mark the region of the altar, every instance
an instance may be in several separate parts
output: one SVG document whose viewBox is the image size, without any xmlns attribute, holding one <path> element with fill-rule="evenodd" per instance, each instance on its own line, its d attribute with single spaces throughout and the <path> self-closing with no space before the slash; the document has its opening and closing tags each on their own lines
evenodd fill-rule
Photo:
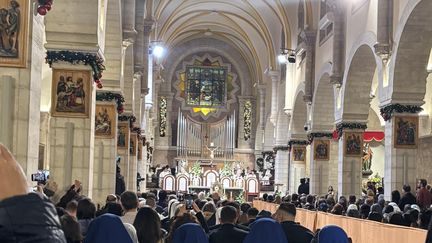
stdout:
<svg viewBox="0 0 432 243">
<path fill-rule="evenodd" d="M 196 161 L 190 165 L 187 161 L 181 160 L 178 166 L 176 175 L 168 174 L 164 175 L 161 179 L 161 188 L 167 191 L 175 191 L 185 193 L 198 193 L 203 192 L 207 195 L 217 192 L 222 199 L 242 201 L 251 201 L 259 195 L 259 181 L 256 175 L 250 171 L 246 171 L 241 167 L 241 163 L 236 161 L 226 161 L 222 163 L 215 163 L 212 159 L 209 163 L 205 161 Z"/>
</svg>

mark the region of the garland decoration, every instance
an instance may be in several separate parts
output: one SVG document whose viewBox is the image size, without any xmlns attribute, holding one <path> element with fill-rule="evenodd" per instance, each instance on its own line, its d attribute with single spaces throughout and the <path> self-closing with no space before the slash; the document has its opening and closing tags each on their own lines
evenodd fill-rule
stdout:
<svg viewBox="0 0 432 243">
<path fill-rule="evenodd" d="M 309 145 L 309 141 L 303 140 L 292 140 L 288 142 L 288 147 L 291 148 L 292 148 L 293 145 L 305 146 Z"/>
<path fill-rule="evenodd" d="M 160 99 L 159 106 L 159 136 L 161 137 L 165 137 L 167 130 L 167 100 L 165 97 L 161 97 Z"/>
<path fill-rule="evenodd" d="M 361 130 L 365 130 L 367 129 L 367 125 L 362 123 L 345 123 L 343 122 L 336 125 L 337 139 L 339 139 L 342 137 L 344 129 L 354 130 L 356 129 Z"/>
<path fill-rule="evenodd" d="M 118 120 L 121 121 L 129 121 L 130 123 L 130 128 L 132 129 L 134 128 L 133 124 L 134 124 L 135 121 L 136 123 L 136 119 L 135 115 L 131 114 L 129 115 L 122 115 L 118 117 Z"/>
<path fill-rule="evenodd" d="M 289 149 L 289 147 L 287 146 L 282 145 L 278 146 L 275 146 L 273 149 L 273 150 L 275 154 L 279 151 L 288 151 Z"/>
<path fill-rule="evenodd" d="M 82 64 L 87 66 L 87 65 L 91 66 L 93 73 L 93 77 L 94 81 L 100 90 L 103 86 L 101 81 L 103 69 L 105 71 L 105 67 L 103 64 L 104 60 L 95 54 L 89 53 L 76 52 L 68 51 L 47 51 L 46 62 L 51 68 L 52 63 L 61 61 L 68 62 L 74 65 Z"/>
<path fill-rule="evenodd" d="M 37 11 L 39 15 L 44 16 L 48 13 L 47 12 L 51 10 L 53 2 L 53 0 L 37 0 L 38 8 L 37 6 Z"/>
<path fill-rule="evenodd" d="M 99 101 L 110 101 L 115 100 L 117 106 L 117 110 L 119 114 L 122 114 L 124 111 L 124 105 L 123 105 L 125 102 L 124 96 L 118 93 L 108 92 L 97 92 L 96 95 L 96 100 Z"/>
<path fill-rule="evenodd" d="M 394 113 L 410 113 L 415 114 L 420 112 L 424 109 L 419 106 L 411 105 L 391 104 L 381 108 L 380 111 L 381 115 L 385 121 L 387 121 L 391 119 Z"/>
<path fill-rule="evenodd" d="M 244 133 L 244 137 L 245 141 L 247 141 L 251 138 L 252 124 L 252 104 L 249 100 L 245 102 L 244 109 L 244 115 L 243 113 L 244 121 L 244 128 L 243 126 Z"/>
<path fill-rule="evenodd" d="M 312 132 L 314 133 L 309 133 L 308 136 L 308 140 L 310 144 L 312 143 L 315 138 L 323 138 L 332 139 L 333 137 L 333 133 L 316 132 Z"/>
</svg>

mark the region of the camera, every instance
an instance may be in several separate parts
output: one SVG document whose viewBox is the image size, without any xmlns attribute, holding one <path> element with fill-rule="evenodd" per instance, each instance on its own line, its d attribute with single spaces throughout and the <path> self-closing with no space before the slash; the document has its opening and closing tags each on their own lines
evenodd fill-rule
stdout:
<svg viewBox="0 0 432 243">
<path fill-rule="evenodd" d="M 31 179 L 32 181 L 41 182 L 46 182 L 49 178 L 49 171 L 43 170 L 39 171 L 35 172 L 37 173 L 31 175 Z"/>
<path fill-rule="evenodd" d="M 193 198 L 191 194 L 186 194 L 185 197 L 185 201 L 186 209 L 188 210 L 192 210 L 193 208 Z"/>
<path fill-rule="evenodd" d="M 308 125 L 306 123 L 304 126 L 304 131 L 308 131 Z"/>
</svg>

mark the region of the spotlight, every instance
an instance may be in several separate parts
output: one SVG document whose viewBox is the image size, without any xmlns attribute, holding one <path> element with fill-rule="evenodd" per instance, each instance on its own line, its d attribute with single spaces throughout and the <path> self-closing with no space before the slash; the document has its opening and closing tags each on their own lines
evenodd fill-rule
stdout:
<svg viewBox="0 0 432 243">
<path fill-rule="evenodd" d="M 278 56 L 278 60 L 280 64 L 286 64 L 288 60 L 286 59 L 286 55 L 282 54 L 281 54 L 279 55 Z"/>
<path fill-rule="evenodd" d="M 160 58 L 162 57 L 165 51 L 163 47 L 158 45 L 154 47 L 152 51 L 152 53 L 155 57 Z"/>
<path fill-rule="evenodd" d="M 296 61 L 296 51 L 292 49 L 281 48 L 281 53 L 278 57 L 279 64 L 280 63 L 282 64 L 287 63 L 295 63 Z"/>
<path fill-rule="evenodd" d="M 288 57 L 288 62 L 291 63 L 296 63 L 296 57 L 294 53 L 291 53 Z"/>
</svg>

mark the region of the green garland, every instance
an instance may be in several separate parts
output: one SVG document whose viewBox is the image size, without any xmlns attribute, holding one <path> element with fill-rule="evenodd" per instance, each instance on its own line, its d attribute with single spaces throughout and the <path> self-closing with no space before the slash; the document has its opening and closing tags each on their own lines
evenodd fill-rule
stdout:
<svg viewBox="0 0 432 243">
<path fill-rule="evenodd" d="M 118 117 L 118 120 L 121 121 L 128 121 L 130 122 L 130 126 L 131 130 L 134 126 L 132 125 L 136 122 L 136 118 L 135 115 L 131 114 L 132 115 L 122 115 Z"/>
<path fill-rule="evenodd" d="M 336 130 L 338 135 L 338 139 L 340 139 L 342 137 L 343 133 L 343 131 L 347 129 L 352 130 L 358 129 L 359 130 L 365 130 L 367 129 L 367 125 L 362 123 L 345 123 L 343 122 L 336 125 Z"/>
<path fill-rule="evenodd" d="M 394 113 L 410 113 L 415 114 L 420 112 L 424 109 L 419 106 L 411 105 L 391 104 L 381 108 L 380 111 L 381 115 L 385 121 L 387 121 L 391 119 Z"/>
<path fill-rule="evenodd" d="M 333 133 L 313 132 L 315 133 L 312 133 L 308 134 L 308 140 L 310 144 L 312 143 L 315 138 L 323 138 L 332 139 L 333 137 Z"/>
<path fill-rule="evenodd" d="M 289 147 L 287 146 L 282 145 L 280 146 L 275 146 L 273 149 L 274 153 L 277 153 L 279 151 L 288 151 L 289 149 Z"/>
<path fill-rule="evenodd" d="M 102 73 L 105 68 L 103 64 L 104 60 L 95 54 L 89 53 L 76 52 L 68 51 L 47 51 L 46 62 L 51 67 L 53 62 L 54 63 L 61 61 L 68 62 L 73 65 L 77 65 L 82 64 L 91 66 L 93 73 L 93 77 L 94 81 L 97 85 L 98 88 L 103 88 L 102 83 L 100 79 L 102 78 Z"/>
<path fill-rule="evenodd" d="M 200 177 L 202 173 L 201 168 L 200 162 L 198 161 L 196 161 L 193 166 L 192 166 L 190 170 L 190 174 L 192 174 L 192 176 L 196 177 Z"/>
<path fill-rule="evenodd" d="M 303 140 L 292 140 L 288 142 L 288 147 L 290 148 L 294 145 L 306 146 L 309 145 L 309 141 Z"/>
<path fill-rule="evenodd" d="M 117 105 L 117 110 L 119 114 L 122 114 L 124 112 L 124 108 L 123 104 L 125 101 L 124 96 L 118 93 L 108 92 L 97 92 L 96 95 L 96 100 L 99 101 L 110 101 L 115 100 L 115 101 Z"/>
</svg>

